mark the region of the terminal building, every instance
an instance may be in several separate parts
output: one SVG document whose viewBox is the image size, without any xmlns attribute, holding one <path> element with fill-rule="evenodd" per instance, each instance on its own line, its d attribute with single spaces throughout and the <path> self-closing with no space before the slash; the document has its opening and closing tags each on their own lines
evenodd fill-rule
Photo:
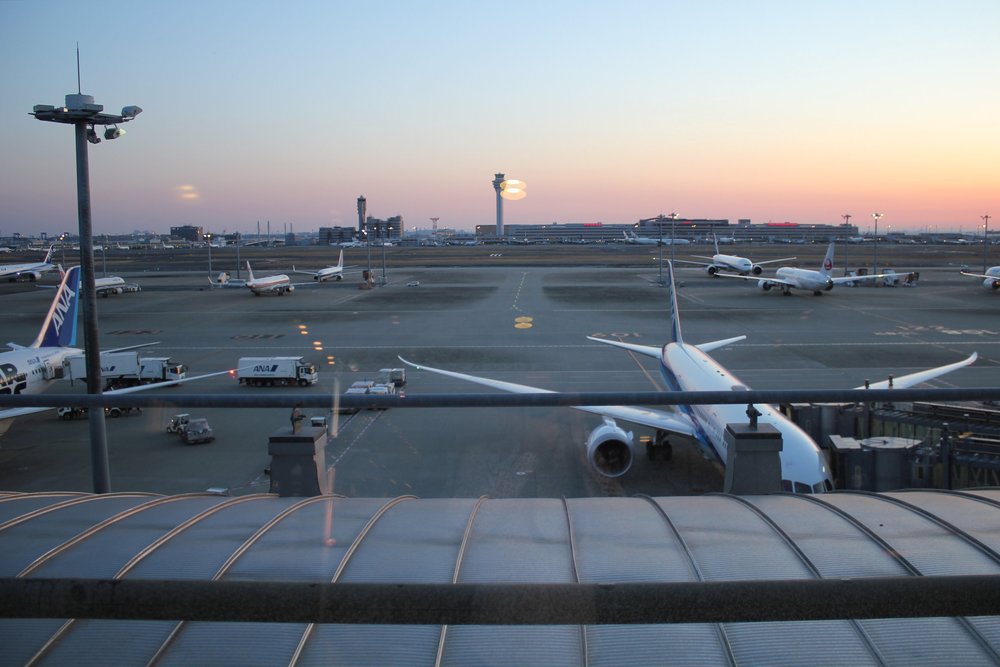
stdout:
<svg viewBox="0 0 1000 667">
<path fill-rule="evenodd" d="M 844 241 L 858 236 L 858 227 L 852 224 L 806 224 L 789 222 L 752 224 L 750 220 L 740 220 L 735 226 L 725 219 L 696 219 L 680 218 L 672 219 L 668 216 L 658 216 L 633 223 L 602 223 L 505 224 L 505 237 L 497 238 L 495 225 L 476 225 L 476 239 L 482 243 L 512 242 L 517 243 L 570 243 L 623 242 L 628 235 L 668 241 L 672 237 L 692 242 L 711 242 L 713 234 L 718 238 L 743 243 L 828 243 L 832 241 Z"/>
</svg>

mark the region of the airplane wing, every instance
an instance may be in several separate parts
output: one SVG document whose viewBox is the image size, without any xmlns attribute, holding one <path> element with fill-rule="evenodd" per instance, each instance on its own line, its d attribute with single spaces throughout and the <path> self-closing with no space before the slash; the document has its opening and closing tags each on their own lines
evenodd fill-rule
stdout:
<svg viewBox="0 0 1000 667">
<path fill-rule="evenodd" d="M 884 274 L 873 274 L 857 276 L 847 276 L 832 278 L 830 279 L 833 284 L 842 284 L 852 282 L 890 277 L 898 278 L 907 274 L 898 274 L 892 273 L 888 274 L 882 273 Z"/>
<path fill-rule="evenodd" d="M 797 284 L 774 277 L 757 276 L 749 275 L 743 275 L 736 273 L 731 273 L 719 272 L 715 276 L 726 278 L 733 278 L 754 281 L 765 281 L 773 285 L 781 285 L 793 288 L 798 288 Z"/>
<path fill-rule="evenodd" d="M 606 344 L 624 349 L 647 356 L 659 359 L 661 356 L 662 348 L 654 346 L 649 346 L 633 344 L 587 336 L 589 340 Z M 733 343 L 746 339 L 745 335 L 699 344 L 695 346 L 702 351 L 707 353 Z"/>
<path fill-rule="evenodd" d="M 103 392 L 104 395 L 119 395 L 132 393 L 181 384 L 188 382 L 231 373 L 233 369 L 191 377 L 163 382 L 111 390 Z M 0 420 L 4 420 L 27 415 L 57 409 L 53 407 L 23 407 L 0 410 Z"/>
<path fill-rule="evenodd" d="M 697 437 L 694 425 L 686 415 L 657 409 L 627 406 L 570 406 L 575 409 L 608 418 L 619 419 L 644 426 L 693 437 Z M 450 377 L 513 393 L 555 393 L 549 390 L 444 370 L 413 363 L 399 356 L 400 361 L 416 369 Z"/>
<path fill-rule="evenodd" d="M 888 380 L 869 384 L 867 388 L 863 385 L 854 389 L 878 389 L 901 388 L 908 388 L 970 365 L 976 361 L 978 355 L 975 352 L 968 357 L 960 361 L 934 368 L 921 371 L 898 377 L 892 379 L 891 388 Z"/>
<path fill-rule="evenodd" d="M 965 271 L 960 271 L 961 275 L 983 279 L 1000 280 L 1000 276 L 983 274 L 972 273 Z"/>
<path fill-rule="evenodd" d="M 310 275 L 314 276 L 314 277 L 319 275 L 319 273 L 315 271 L 299 270 L 293 265 L 292 272 L 295 273 Z"/>
<path fill-rule="evenodd" d="M 781 262 L 785 262 L 795 260 L 798 258 L 796 257 L 790 257 L 788 258 L 776 259 L 754 262 L 753 263 L 757 265 L 763 265 Z"/>
</svg>

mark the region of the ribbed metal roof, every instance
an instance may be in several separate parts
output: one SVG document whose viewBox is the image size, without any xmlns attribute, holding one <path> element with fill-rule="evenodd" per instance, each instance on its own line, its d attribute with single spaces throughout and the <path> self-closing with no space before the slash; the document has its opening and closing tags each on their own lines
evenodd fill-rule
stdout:
<svg viewBox="0 0 1000 667">
<path fill-rule="evenodd" d="M 282 498 L 265 494 L 247 496 L 49 493 L 0 495 L 0 577 L 177 579 L 315 582 L 450 583 L 569 583 L 678 582 L 980 574 L 1000 574 L 1000 489 L 969 492 L 910 491 L 882 494 L 662 497 L 555 499 Z M 1000 617 L 978 617 L 628 626 L 415 626 L 25 619 L 0 620 L 3 664 L 108 664 L 569 665 L 879 665 L 1000 664 Z"/>
</svg>

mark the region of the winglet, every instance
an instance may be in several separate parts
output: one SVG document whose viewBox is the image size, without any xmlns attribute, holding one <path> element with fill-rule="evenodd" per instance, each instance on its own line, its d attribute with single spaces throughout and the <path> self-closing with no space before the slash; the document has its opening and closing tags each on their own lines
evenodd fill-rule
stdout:
<svg viewBox="0 0 1000 667">
<path fill-rule="evenodd" d="M 76 341 L 77 325 L 77 316 L 80 286 L 80 266 L 75 266 L 65 273 L 37 337 L 30 347 L 34 348 L 45 347 L 64 347 L 74 345 Z"/>
</svg>

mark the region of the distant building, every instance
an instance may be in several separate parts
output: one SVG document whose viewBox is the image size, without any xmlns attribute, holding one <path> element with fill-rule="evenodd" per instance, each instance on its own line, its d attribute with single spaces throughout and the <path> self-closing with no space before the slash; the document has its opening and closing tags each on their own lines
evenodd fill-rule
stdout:
<svg viewBox="0 0 1000 667">
<path fill-rule="evenodd" d="M 203 228 L 200 226 L 194 226 L 184 225 L 186 226 L 170 227 L 170 237 L 185 240 L 192 242 L 199 242 L 203 240 Z"/>
<path fill-rule="evenodd" d="M 318 237 L 317 241 L 318 245 L 333 245 L 343 243 L 347 243 L 355 240 L 355 229 L 352 227 L 320 227 L 318 231 Z"/>
<path fill-rule="evenodd" d="M 397 241 L 403 237 L 403 220 L 401 216 L 397 215 L 384 220 L 368 216 L 365 225 L 368 233 L 371 237 L 372 242 L 383 241 Z"/>
</svg>

